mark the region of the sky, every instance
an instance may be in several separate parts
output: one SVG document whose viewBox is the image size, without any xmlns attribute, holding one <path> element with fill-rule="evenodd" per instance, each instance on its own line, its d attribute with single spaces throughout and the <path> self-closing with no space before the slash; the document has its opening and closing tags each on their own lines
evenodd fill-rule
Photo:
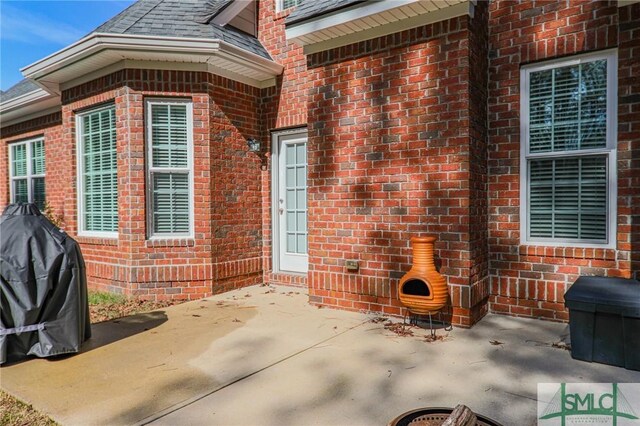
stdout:
<svg viewBox="0 0 640 426">
<path fill-rule="evenodd" d="M 101 24 L 117 14 L 135 1 L 129 0 L 98 0 L 88 1 L 84 0 L 68 1 L 36 0 L 0 0 L 0 89 L 5 91 L 23 78 L 19 69 L 47 56 L 82 38 Z"/>
</svg>

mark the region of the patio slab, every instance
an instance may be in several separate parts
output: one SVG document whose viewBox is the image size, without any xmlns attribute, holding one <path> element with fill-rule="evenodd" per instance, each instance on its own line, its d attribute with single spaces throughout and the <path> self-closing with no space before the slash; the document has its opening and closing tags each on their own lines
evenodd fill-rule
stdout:
<svg viewBox="0 0 640 426">
<path fill-rule="evenodd" d="M 640 372 L 572 360 L 568 351 L 550 346 L 568 334 L 567 324 L 489 315 L 471 330 L 439 331 L 445 340 L 426 343 L 422 329 L 413 336 L 398 336 L 364 314 L 309 307 L 306 294 L 293 288 L 255 286 L 143 315 L 138 315 L 93 326 L 94 336 L 80 354 L 57 360 L 35 359 L 3 367 L 0 371 L 2 388 L 42 410 L 64 425 L 115 424 L 237 424 L 241 425 L 310 424 L 327 425 L 384 424 L 404 411 L 425 406 L 454 406 L 459 402 L 506 425 L 535 425 L 536 389 L 538 382 L 640 382 Z"/>
</svg>

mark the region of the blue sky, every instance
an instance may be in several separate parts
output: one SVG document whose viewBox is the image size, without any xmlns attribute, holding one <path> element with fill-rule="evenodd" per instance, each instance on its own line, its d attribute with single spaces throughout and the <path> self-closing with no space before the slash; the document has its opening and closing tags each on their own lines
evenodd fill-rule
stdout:
<svg viewBox="0 0 640 426">
<path fill-rule="evenodd" d="M 6 90 L 23 78 L 19 69 L 36 61 L 78 40 L 134 2 L 118 0 L 70 1 L 0 0 L 0 89 Z"/>
</svg>

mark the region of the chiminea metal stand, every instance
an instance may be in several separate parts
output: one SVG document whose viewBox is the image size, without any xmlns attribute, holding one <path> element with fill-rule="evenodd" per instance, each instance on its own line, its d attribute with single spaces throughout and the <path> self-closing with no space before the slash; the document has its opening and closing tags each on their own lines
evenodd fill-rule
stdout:
<svg viewBox="0 0 640 426">
<path fill-rule="evenodd" d="M 426 320 L 421 320 L 420 317 L 428 317 L 429 328 L 431 337 L 434 338 L 436 337 L 436 330 L 433 326 L 433 316 L 436 315 L 437 317 L 437 321 L 445 327 L 442 328 L 446 331 L 450 331 L 453 330 L 453 326 L 449 321 L 448 325 L 443 315 L 443 309 L 433 313 L 432 312 L 425 314 L 417 314 L 412 312 L 408 309 L 405 310 L 405 314 L 403 318 L 403 322 L 406 326 L 408 317 L 409 321 L 409 325 L 419 326 L 419 321 L 426 322 Z"/>
</svg>

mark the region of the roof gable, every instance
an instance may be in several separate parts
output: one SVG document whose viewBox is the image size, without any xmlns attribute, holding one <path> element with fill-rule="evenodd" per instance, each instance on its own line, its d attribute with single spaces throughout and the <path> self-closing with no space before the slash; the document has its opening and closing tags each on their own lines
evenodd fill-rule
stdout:
<svg viewBox="0 0 640 426">
<path fill-rule="evenodd" d="M 235 46 L 271 60 L 269 54 L 256 37 L 238 30 L 230 26 L 221 26 L 211 22 L 213 18 L 225 9 L 234 0 L 140 0 L 94 30 L 92 33 L 171 37 L 217 39 L 225 41 Z"/>
</svg>

